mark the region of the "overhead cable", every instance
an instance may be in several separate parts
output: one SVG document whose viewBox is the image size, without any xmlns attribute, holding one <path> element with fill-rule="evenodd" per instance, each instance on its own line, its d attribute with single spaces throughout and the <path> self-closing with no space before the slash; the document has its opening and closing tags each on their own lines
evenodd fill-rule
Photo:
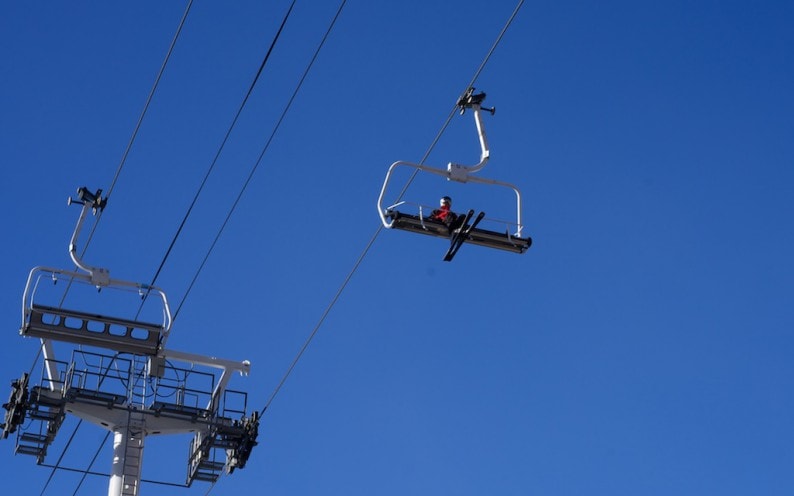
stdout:
<svg viewBox="0 0 794 496">
<path fill-rule="evenodd" d="M 263 159 L 267 151 L 304 82 L 308 74 L 316 60 L 329 35 L 341 13 L 341 12 L 347 0 L 343 0 L 311 59 L 282 112 L 268 139 L 262 149 L 250 172 L 228 212 L 225 218 L 205 256 L 193 277 L 185 294 L 179 304 L 174 314 L 174 320 L 180 311 L 187 298 L 190 293 L 202 270 L 235 210 Z"/>
<path fill-rule="evenodd" d="M 298 352 L 262 409 L 260 416 L 267 410 L 317 333 L 333 307 L 337 302 L 350 281 L 382 230 L 384 225 L 380 224 L 359 256 L 315 326 Z M 466 89 L 473 86 L 500 42 L 504 34 L 513 21 L 524 1 L 520 0 L 509 18 L 474 75 Z M 457 100 L 444 123 L 422 158 L 419 164 L 423 164 L 438 142 L 458 109 Z M 419 169 L 411 177 L 400 195 L 404 194 Z"/>
<path fill-rule="evenodd" d="M 151 281 L 150 286 L 154 286 L 170 254 L 205 186 L 210 175 L 214 169 L 224 148 L 264 69 L 293 9 L 296 0 L 293 0 L 282 20 L 281 24 L 272 41 L 249 88 L 238 109 L 212 161 L 183 218 L 172 239 L 160 264 Z M 173 318 L 175 319 L 179 310 L 178 309 Z"/>
<path fill-rule="evenodd" d="M 129 140 L 113 178 L 109 189 L 107 195 L 109 197 L 119 178 L 127 158 L 136 138 L 160 81 L 172 54 L 188 15 L 193 2 L 193 0 L 189 0 L 157 75 Z M 43 495 L 66 452 L 72 439 L 81 425 L 81 420 L 76 426 L 71 438 L 63 450 L 57 464 L 53 466 L 50 475 L 45 483 L 41 493 Z M 100 210 L 87 238 L 86 243 L 82 251 L 81 256 L 85 254 L 96 230 L 102 214 L 102 210 Z M 34 360 L 34 366 L 42 352 L 41 346 Z M 62 298 L 61 305 L 65 299 L 70 286 L 67 286 Z M 81 486 L 82 480 L 75 489 L 75 493 Z"/>
</svg>

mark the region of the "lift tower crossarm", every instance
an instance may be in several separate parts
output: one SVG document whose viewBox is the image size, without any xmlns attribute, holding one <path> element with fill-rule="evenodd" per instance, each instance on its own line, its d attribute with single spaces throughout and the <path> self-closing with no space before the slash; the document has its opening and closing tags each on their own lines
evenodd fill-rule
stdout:
<svg viewBox="0 0 794 496">
<path fill-rule="evenodd" d="M 237 361 L 171 350 L 162 350 L 158 357 L 169 359 L 220 369 L 223 371 L 216 387 L 212 395 L 211 404 L 206 407 L 211 410 L 218 399 L 225 389 L 230 379 L 232 373 L 237 372 L 244 376 L 249 375 L 251 362 L 247 360 Z"/>
</svg>

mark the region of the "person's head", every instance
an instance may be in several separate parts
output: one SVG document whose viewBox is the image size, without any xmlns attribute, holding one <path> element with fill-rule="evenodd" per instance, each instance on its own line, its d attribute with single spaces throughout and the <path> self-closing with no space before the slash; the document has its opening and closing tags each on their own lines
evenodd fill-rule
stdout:
<svg viewBox="0 0 794 496">
<path fill-rule="evenodd" d="M 451 207 L 451 199 L 449 196 L 445 196 L 440 199 L 440 206 L 444 206 L 445 205 L 449 207 L 450 205 Z"/>
</svg>

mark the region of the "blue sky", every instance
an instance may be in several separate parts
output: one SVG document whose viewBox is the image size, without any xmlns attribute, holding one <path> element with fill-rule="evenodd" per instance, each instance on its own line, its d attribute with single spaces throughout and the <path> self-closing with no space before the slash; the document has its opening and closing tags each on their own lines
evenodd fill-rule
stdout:
<svg viewBox="0 0 794 496">
<path fill-rule="evenodd" d="M 262 420 L 258 445 L 246 468 L 220 480 L 210 494 L 308 494 L 697 495 L 792 494 L 794 454 L 794 341 L 792 197 L 794 193 L 794 5 L 790 2 L 526 2 L 476 82 L 497 112 L 484 118 L 492 155 L 482 175 L 518 185 L 523 195 L 525 231 L 535 242 L 524 256 L 465 245 L 452 263 L 443 263 L 444 240 L 379 228 L 376 201 L 390 163 L 421 160 L 512 12 L 516 2 L 409 2 L 348 2 L 174 322 L 169 348 L 253 362 L 250 377 L 235 378 L 230 387 L 248 392 L 249 409 L 262 408 L 373 236 L 378 236 Z M 5 195 L 2 318 L 2 378 L 8 383 L 33 366 L 38 343 L 18 336 L 21 298 L 28 271 L 37 264 L 71 269 L 67 247 L 79 210 L 65 203 L 78 187 L 109 188 L 187 3 L 0 2 L 2 183 Z M 291 2 L 198 2 L 192 8 L 85 257 L 122 280 L 151 281 Z M 177 305 L 182 299 L 340 4 L 299 1 L 157 282 Z M 458 206 L 510 218 L 511 198 L 491 187 L 452 184 L 424 173 L 408 189 L 405 199 L 430 204 L 450 193 Z M 480 154 L 470 114 L 454 118 L 426 160 L 427 165 L 475 164 Z M 188 437 L 148 438 L 143 478 L 180 483 L 184 480 Z M 76 421 L 71 417 L 60 431 L 46 462 L 86 469 L 106 433 L 83 424 L 69 445 Z M 40 494 L 51 471 L 14 452 L 12 439 L 0 442 L 0 462 L 7 492 Z M 43 494 L 103 494 L 107 481 L 58 471 Z M 145 484 L 141 494 L 205 494 L 209 486 L 197 483 L 190 490 Z M 112 452 L 106 445 L 93 469 L 107 473 Z"/>
</svg>

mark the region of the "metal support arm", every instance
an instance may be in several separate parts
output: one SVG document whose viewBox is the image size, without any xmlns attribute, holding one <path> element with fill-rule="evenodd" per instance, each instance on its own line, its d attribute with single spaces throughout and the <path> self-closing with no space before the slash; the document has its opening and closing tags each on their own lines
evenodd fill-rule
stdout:
<svg viewBox="0 0 794 496">
<path fill-rule="evenodd" d="M 82 205 L 81 213 L 69 244 L 69 253 L 71 258 L 75 265 L 90 275 L 92 284 L 98 287 L 103 287 L 110 284 L 110 277 L 108 269 L 91 266 L 83 262 L 77 253 L 77 240 L 86 216 L 90 209 L 95 215 L 97 210 L 102 211 L 106 205 L 107 200 L 101 197 L 102 190 L 100 188 L 95 194 L 90 192 L 84 187 L 78 188 L 78 199 L 76 200 L 69 197 L 68 202 L 69 206 L 73 203 Z"/>
</svg>

